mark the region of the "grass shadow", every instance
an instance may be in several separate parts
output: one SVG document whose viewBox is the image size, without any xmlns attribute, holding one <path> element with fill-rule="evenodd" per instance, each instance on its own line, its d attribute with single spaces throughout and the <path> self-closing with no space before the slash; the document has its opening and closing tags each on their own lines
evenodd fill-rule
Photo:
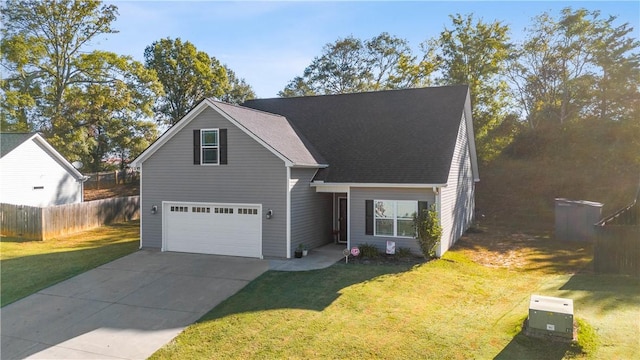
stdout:
<svg viewBox="0 0 640 360">
<path fill-rule="evenodd" d="M 577 274 L 575 274 L 563 285 L 558 290 L 570 292 L 575 301 L 579 301 L 581 306 L 598 307 L 603 313 L 621 308 L 626 308 L 636 306 L 640 303 L 640 279 L 634 277 L 622 275 Z"/>
<path fill-rule="evenodd" d="M 36 242 L 40 242 L 41 240 L 32 239 L 16 237 L 6 236 L 0 236 L 0 243 L 21 243 Z"/>
<path fill-rule="evenodd" d="M 134 240 L 109 244 L 104 244 L 104 241 L 95 240 L 73 250 L 69 250 L 22 256 L 13 258 L 5 259 L 0 262 L 2 269 L 2 286 L 0 290 L 1 306 L 7 305 L 31 294 L 86 271 L 136 251 L 138 247 L 138 241 Z"/>
<path fill-rule="evenodd" d="M 494 357 L 494 360 L 510 360 L 517 359 L 521 360 L 532 359 L 559 360 L 568 357 L 570 358 L 582 354 L 582 349 L 575 343 L 556 342 L 545 339 L 526 336 L 522 331 L 517 334 L 501 352 Z"/>
<path fill-rule="evenodd" d="M 389 276 L 394 276 L 412 269 L 415 265 L 405 264 L 373 266 L 358 264 L 346 264 L 339 262 L 328 268 L 319 270 L 299 272 L 268 271 L 245 287 L 242 291 L 217 306 L 201 318 L 198 322 L 206 322 L 235 314 L 278 309 L 300 309 L 322 311 L 340 297 L 341 290 L 354 285 L 380 281 Z"/>
</svg>

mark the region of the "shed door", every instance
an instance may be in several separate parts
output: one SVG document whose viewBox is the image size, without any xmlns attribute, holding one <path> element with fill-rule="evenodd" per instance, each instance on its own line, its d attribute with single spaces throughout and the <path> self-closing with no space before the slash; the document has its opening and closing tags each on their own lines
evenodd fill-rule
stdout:
<svg viewBox="0 0 640 360">
<path fill-rule="evenodd" d="M 261 206 L 254 204 L 233 204 L 173 202 L 163 204 L 163 250 L 170 251 L 262 258 L 261 240 L 262 228 Z"/>
</svg>

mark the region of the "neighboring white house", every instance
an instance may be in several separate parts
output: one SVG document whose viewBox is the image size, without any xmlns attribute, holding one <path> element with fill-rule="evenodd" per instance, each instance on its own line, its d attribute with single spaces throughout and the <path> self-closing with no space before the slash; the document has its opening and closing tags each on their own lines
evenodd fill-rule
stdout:
<svg viewBox="0 0 640 360">
<path fill-rule="evenodd" d="M 80 172 L 59 153 L 41 136 L 36 133 L 0 133 L 0 203 L 45 207 L 64 204 L 79 203 L 83 201 L 83 182 L 87 179 Z"/>
</svg>

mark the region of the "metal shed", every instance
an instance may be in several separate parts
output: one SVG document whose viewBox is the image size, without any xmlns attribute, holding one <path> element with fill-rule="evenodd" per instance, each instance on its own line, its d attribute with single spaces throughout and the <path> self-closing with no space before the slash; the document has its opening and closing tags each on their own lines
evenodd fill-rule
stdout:
<svg viewBox="0 0 640 360">
<path fill-rule="evenodd" d="M 562 198 L 555 198 L 555 235 L 556 239 L 564 241 L 595 241 L 596 235 L 594 226 L 601 218 L 603 204 L 595 202 L 580 200 L 570 200 Z"/>
</svg>

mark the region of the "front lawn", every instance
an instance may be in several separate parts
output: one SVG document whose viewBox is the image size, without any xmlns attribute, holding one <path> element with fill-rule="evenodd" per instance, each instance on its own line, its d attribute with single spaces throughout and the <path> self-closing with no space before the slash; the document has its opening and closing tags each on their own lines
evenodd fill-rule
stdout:
<svg viewBox="0 0 640 360">
<path fill-rule="evenodd" d="M 472 234 L 441 259 L 416 266 L 405 265 L 337 264 L 327 269 L 307 272 L 267 272 L 237 294 L 218 306 L 153 355 L 152 359 L 197 358 L 235 359 L 240 358 L 291 358 L 295 359 L 340 358 L 526 359 L 595 358 L 637 358 L 640 332 L 636 323 L 640 315 L 640 281 L 626 277 L 593 275 L 587 269 L 592 250 L 588 245 L 506 235 L 511 241 L 500 241 L 500 235 Z M 574 298 L 576 316 L 584 322 L 578 346 L 531 339 L 518 332 L 526 315 L 531 294 Z"/>
<path fill-rule="evenodd" d="M 133 252 L 139 248 L 139 220 L 127 223 L 116 224 L 53 239 L 45 241 L 33 241 L 9 237 L 0 237 L 1 307 L 54 284 Z"/>
</svg>

